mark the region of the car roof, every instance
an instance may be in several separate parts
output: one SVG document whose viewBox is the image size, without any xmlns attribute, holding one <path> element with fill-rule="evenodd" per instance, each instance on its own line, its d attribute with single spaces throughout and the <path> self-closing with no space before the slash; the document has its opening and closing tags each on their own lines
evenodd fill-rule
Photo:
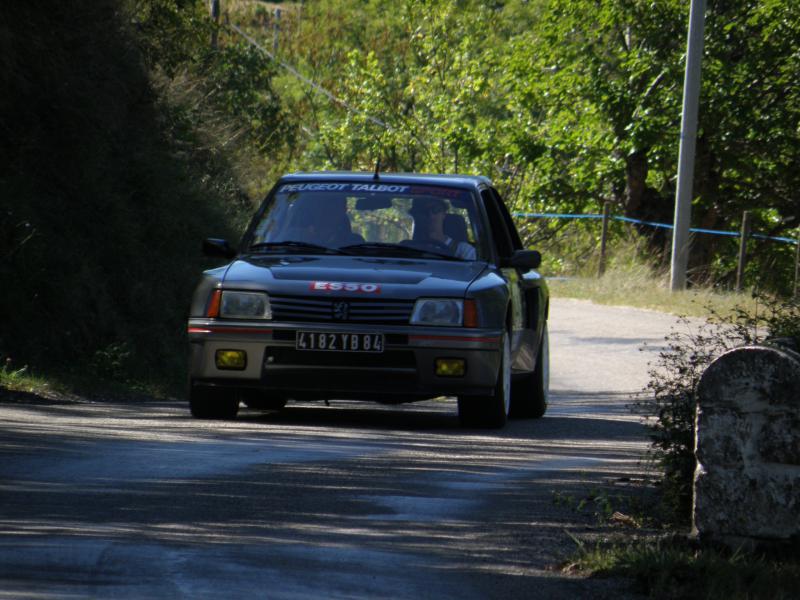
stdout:
<svg viewBox="0 0 800 600">
<path fill-rule="evenodd" d="M 486 177 L 480 176 L 453 174 L 387 173 L 380 173 L 376 179 L 374 172 L 330 171 L 316 171 L 314 172 L 297 172 L 285 175 L 280 179 L 279 183 L 316 181 L 323 182 L 334 181 L 338 182 L 379 183 L 423 185 L 443 185 L 471 189 L 477 189 L 483 186 L 491 186 L 492 182 Z"/>
</svg>

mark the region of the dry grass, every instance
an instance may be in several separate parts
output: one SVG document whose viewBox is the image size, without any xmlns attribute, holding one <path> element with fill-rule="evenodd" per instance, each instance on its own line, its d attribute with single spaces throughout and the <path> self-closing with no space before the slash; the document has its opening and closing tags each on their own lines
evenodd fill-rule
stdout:
<svg viewBox="0 0 800 600">
<path fill-rule="evenodd" d="M 585 299 L 601 304 L 628 306 L 651 309 L 685 316 L 705 317 L 709 315 L 711 306 L 718 315 L 727 315 L 733 312 L 734 306 L 755 310 L 755 303 L 750 293 L 736 293 L 702 287 L 698 287 L 679 292 L 670 292 L 668 275 L 655 273 L 651 268 L 641 264 L 629 264 L 614 267 L 607 271 L 603 277 L 580 277 L 552 278 L 549 282 L 551 293 L 556 297 L 563 297 Z"/>
</svg>

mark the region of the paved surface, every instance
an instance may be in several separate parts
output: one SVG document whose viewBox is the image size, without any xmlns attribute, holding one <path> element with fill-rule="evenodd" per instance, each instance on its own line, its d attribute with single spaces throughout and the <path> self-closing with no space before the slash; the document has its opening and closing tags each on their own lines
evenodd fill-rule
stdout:
<svg viewBox="0 0 800 600">
<path fill-rule="evenodd" d="M 626 408 L 630 395 L 646 384 L 646 364 L 676 319 L 661 313 L 592 305 L 581 301 L 555 300 L 551 310 L 552 404 L 544 419 L 512 422 L 502 431 L 460 430 L 454 401 L 434 401 L 397 407 L 342 402 L 292 405 L 277 415 L 242 410 L 239 420 L 224 423 L 193 421 L 183 403 L 157 402 L 126 404 L 20 399 L 0 403 L 0 598 L 216 598 L 220 597 L 297 598 L 629 598 L 626 583 L 565 575 L 553 567 L 575 551 L 567 532 L 579 535 L 599 526 L 591 510 L 576 511 L 572 501 L 599 489 L 611 494 L 630 491 L 627 480 L 640 474 L 639 460 L 646 447 L 643 429 Z M 644 340 L 654 345 L 647 353 L 638 350 Z"/>
</svg>

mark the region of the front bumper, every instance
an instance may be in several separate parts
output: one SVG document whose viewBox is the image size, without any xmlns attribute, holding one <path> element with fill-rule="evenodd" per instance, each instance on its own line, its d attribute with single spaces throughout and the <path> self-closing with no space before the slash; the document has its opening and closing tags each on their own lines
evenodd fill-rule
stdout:
<svg viewBox="0 0 800 600">
<path fill-rule="evenodd" d="M 188 330 L 191 351 L 190 362 L 190 378 L 193 384 L 259 389 L 278 393 L 291 398 L 348 398 L 392 402 L 427 398 L 445 395 L 488 395 L 494 388 L 500 363 L 502 331 L 496 330 L 409 326 L 395 326 L 313 323 L 261 323 L 190 319 Z M 384 333 L 385 347 L 382 353 L 355 353 L 297 350 L 294 344 L 297 330 L 319 332 Z M 214 357 L 217 350 L 241 350 L 247 353 L 247 364 L 243 370 L 225 370 L 217 368 Z M 463 376 L 449 377 L 436 375 L 435 362 L 439 358 L 462 359 L 467 367 Z"/>
</svg>

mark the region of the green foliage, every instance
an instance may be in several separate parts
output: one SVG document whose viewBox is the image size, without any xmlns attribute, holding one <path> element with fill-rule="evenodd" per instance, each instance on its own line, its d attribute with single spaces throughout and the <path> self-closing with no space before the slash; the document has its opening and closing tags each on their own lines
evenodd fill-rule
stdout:
<svg viewBox="0 0 800 600">
<path fill-rule="evenodd" d="M 28 369 L 27 365 L 19 368 L 13 367 L 11 357 L 4 359 L 2 366 L 0 368 L 0 382 L 4 387 L 14 388 L 24 381 Z"/>
<path fill-rule="evenodd" d="M 730 552 L 708 548 L 692 549 L 684 540 L 667 538 L 622 544 L 598 544 L 592 547 L 578 541 L 578 555 L 569 567 L 601 576 L 627 576 L 634 580 L 637 591 L 651 598 L 668 599 L 740 600 L 775 599 L 787 600 L 796 597 L 797 587 L 800 583 L 800 565 L 795 554 L 750 554 L 742 551 Z"/>
<path fill-rule="evenodd" d="M 199 3 L 159 1 L 132 3 L 125 11 L 120 1 L 88 1 L 53 5 L 44 10 L 35 3 L 18 3 L 9 7 L 0 29 L 0 86 L 0 127 L 5 139 L 0 151 L 0 276 L 6 283 L 0 296 L 0 352 L 37 371 L 91 372 L 111 379 L 147 378 L 181 382 L 185 371 L 185 312 L 198 274 L 206 264 L 199 251 L 199 240 L 210 235 L 237 236 L 233 229 L 250 206 L 234 184 L 229 166 L 201 140 L 187 110 L 160 97 L 145 66 L 176 72 L 185 60 L 191 68 L 202 64 L 197 57 Z"/>
<path fill-rule="evenodd" d="M 132 357 L 132 350 L 129 344 L 125 342 L 114 342 L 103 348 L 96 350 L 88 365 L 91 372 L 98 377 L 111 381 L 124 382 L 126 376 L 130 371 L 130 364 Z"/>
<path fill-rule="evenodd" d="M 282 103 L 272 86 L 277 67 L 258 50 L 244 40 L 224 35 L 225 30 L 219 31 L 208 17 L 207 6 L 200 0 L 133 0 L 131 8 L 137 24 L 137 45 L 146 61 L 151 73 L 158 74 L 157 87 L 169 100 L 168 111 L 181 113 L 183 130 L 191 135 L 203 137 L 202 143 L 238 162 L 253 161 L 253 153 L 265 153 L 273 160 L 287 149 L 291 150 L 294 142 L 294 129 L 290 127 Z M 212 31 L 218 35 L 217 48 L 210 45 Z"/>
<path fill-rule="evenodd" d="M 709 2 L 708 28 L 704 66 L 703 113 L 700 136 L 701 151 L 716 163 L 712 168 L 717 187 L 715 197 L 701 199 L 708 206 L 712 201 L 714 210 L 735 215 L 745 209 L 771 210 L 796 220 L 789 227 L 796 227 L 799 218 L 796 191 L 800 182 L 800 174 L 794 166 L 800 143 L 796 126 L 800 119 L 800 58 L 796 51 L 800 37 L 800 10 L 795 3 L 780 1 L 731 3 L 723 0 Z"/>
<path fill-rule="evenodd" d="M 277 56 L 332 93 L 333 99 L 313 89 L 222 24 L 212 25 L 204 0 L 82 0 L 76 3 L 12 2 L 0 27 L 0 225 L 0 278 L 15 282 L 0 298 L 0 349 L 32 364 L 86 365 L 100 352 L 124 342 L 131 350 L 124 371 L 175 371 L 182 333 L 181 310 L 201 262 L 195 254 L 196 240 L 210 233 L 233 237 L 251 208 L 241 188 L 260 196 L 279 172 L 301 168 L 371 169 L 380 155 L 384 170 L 456 171 L 489 175 L 514 209 L 530 212 L 596 212 L 609 200 L 620 214 L 670 221 L 677 155 L 687 4 L 676 0 L 570 0 L 482 2 L 475 0 L 404 0 L 388 9 L 379 0 L 323 0 L 283 4 Z M 800 171 L 794 165 L 800 149 L 800 11 L 792 0 L 736 3 L 709 1 L 694 212 L 696 225 L 722 229 L 738 227 L 742 209 L 752 210 L 757 232 L 796 235 Z M 523 232 L 531 245 L 554 241 L 549 260 L 561 273 L 577 269 L 597 246 L 597 231 L 584 226 L 573 250 L 556 223 L 527 223 Z M 791 285 L 794 258 L 791 246 L 754 240 L 747 282 L 786 293 Z M 729 281 L 734 271 L 735 246 L 730 240 L 699 236 L 693 253 L 694 281 Z M 271 50 L 273 17 L 267 6 L 241 0 L 223 2 L 229 18 Z M 655 235 L 648 253 L 661 253 L 668 240 Z"/>
<path fill-rule="evenodd" d="M 710 315 L 705 323 L 696 327 L 684 317 L 665 339 L 666 346 L 649 372 L 648 395 L 637 403 L 637 408 L 645 415 L 656 419 L 647 425 L 652 441 L 652 457 L 663 472 L 662 493 L 666 510 L 676 522 L 688 523 L 691 513 L 692 485 L 695 466 L 694 452 L 696 393 L 697 385 L 706 367 L 717 357 L 727 350 L 743 345 L 762 342 L 768 338 L 794 338 L 796 344 L 800 339 L 800 303 L 796 300 L 781 300 L 763 296 L 757 298 L 756 310 L 752 311 L 740 307 L 729 315 L 720 315 L 709 306 Z"/>
<path fill-rule="evenodd" d="M 276 73 L 274 63 L 264 60 L 264 56 L 251 46 L 240 43 L 225 46 L 211 56 L 209 66 L 204 70 L 205 84 L 213 95 L 213 102 L 226 113 L 243 124 L 256 148 L 264 152 L 274 152 L 282 149 L 286 145 L 289 135 L 288 129 L 284 123 L 281 104 L 272 88 L 272 79 Z"/>
<path fill-rule="evenodd" d="M 207 50 L 209 40 L 214 26 L 208 17 L 208 10 L 205 2 L 194 0 L 126 0 L 125 10 L 134 20 L 136 27 L 136 44 L 143 58 L 151 69 L 157 67 L 165 70 L 169 76 L 173 76 L 185 68 L 187 64 L 195 64 L 202 61 Z"/>
<path fill-rule="evenodd" d="M 507 1 L 489 4 L 469 0 L 405 1 L 386 11 L 377 1 L 323 0 L 287 6 L 282 22 L 281 56 L 334 94 L 339 101 L 331 101 L 285 73 L 279 91 L 298 133 L 291 163 L 301 168 L 371 169 L 379 155 L 385 170 L 456 171 L 489 175 L 516 210 L 541 212 L 598 212 L 605 201 L 612 201 L 618 214 L 667 222 L 672 220 L 678 148 L 688 4 L 677 0 L 553 0 L 546 2 Z M 694 209 L 695 226 L 722 229 L 737 228 L 744 208 L 755 212 L 757 231 L 788 235 L 800 219 L 794 192 L 799 184 L 793 158 L 800 149 L 797 48 L 800 44 L 800 11 L 791 0 L 773 0 L 763 3 L 709 2 Z M 692 282 L 731 282 L 736 254 L 727 241 L 711 236 L 698 236 L 692 256 Z M 757 257 L 747 281 L 785 294 L 791 284 L 793 260 L 785 244 L 754 242 Z M 270 47 L 272 31 L 247 8 L 236 8 L 231 16 Z M 659 253 L 667 241 L 662 232 L 653 237 L 653 248 Z M 758 277 L 767 269 L 782 276 L 767 281 Z"/>
</svg>

